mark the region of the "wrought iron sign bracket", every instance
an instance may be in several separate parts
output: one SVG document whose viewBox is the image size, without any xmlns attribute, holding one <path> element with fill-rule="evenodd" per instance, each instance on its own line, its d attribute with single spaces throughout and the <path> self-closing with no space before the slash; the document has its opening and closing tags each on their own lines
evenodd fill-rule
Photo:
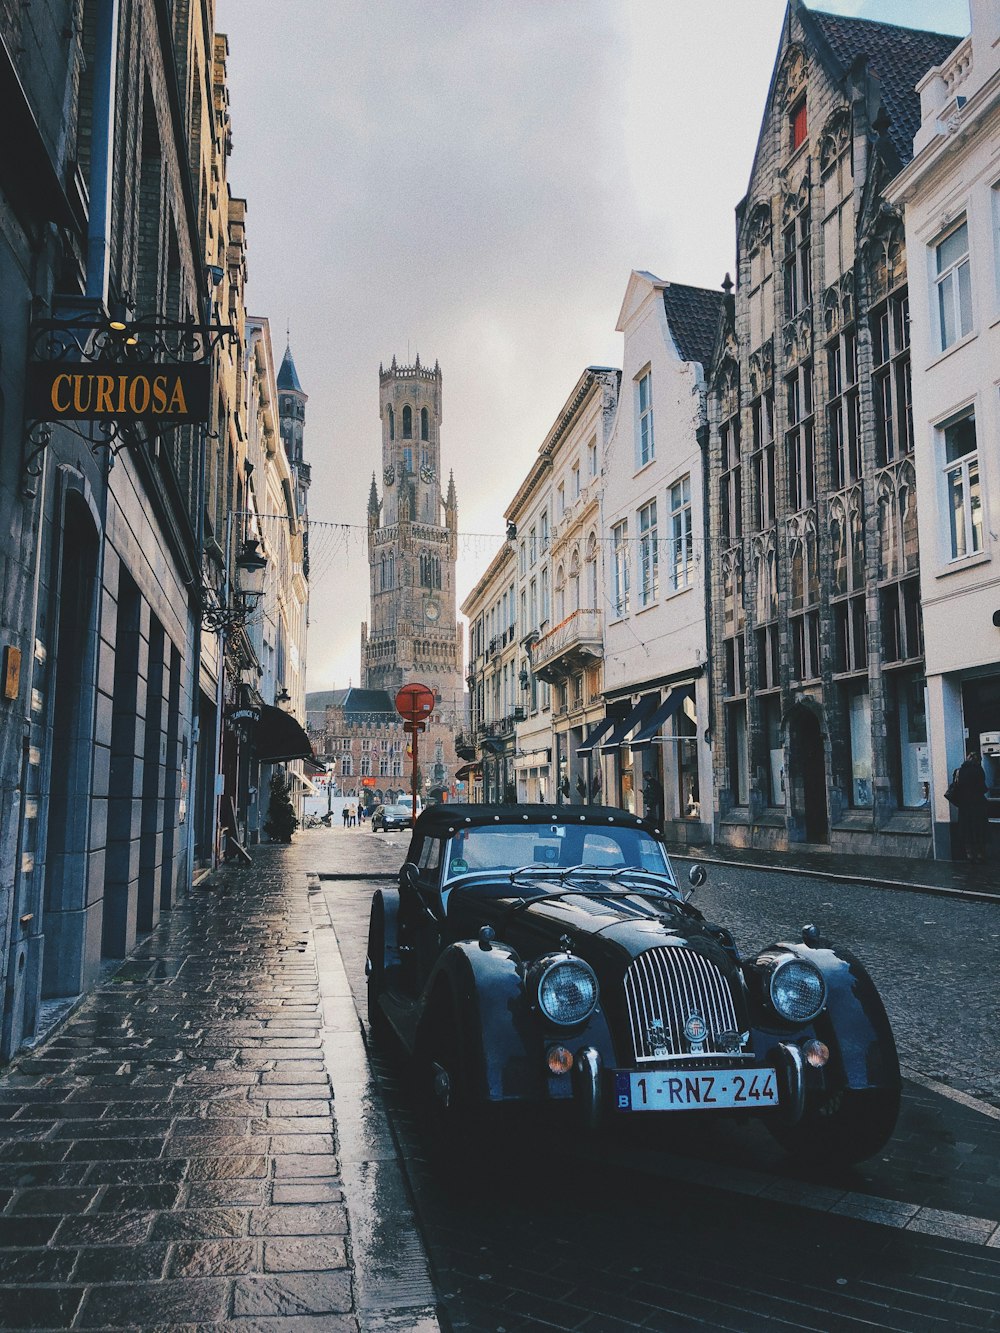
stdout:
<svg viewBox="0 0 1000 1333">
<path fill-rule="evenodd" d="M 21 484 L 23 497 L 35 497 L 44 452 L 51 442 L 53 425 L 58 422 L 86 442 L 95 458 L 105 451 L 109 467 L 120 450 L 156 441 L 182 424 L 202 424 L 208 419 L 210 366 L 217 349 L 240 346 L 235 325 L 165 320 L 156 315 L 130 319 L 123 304 L 112 305 L 109 314 L 94 310 L 70 318 L 37 320 L 29 331 L 29 361 Z"/>
</svg>

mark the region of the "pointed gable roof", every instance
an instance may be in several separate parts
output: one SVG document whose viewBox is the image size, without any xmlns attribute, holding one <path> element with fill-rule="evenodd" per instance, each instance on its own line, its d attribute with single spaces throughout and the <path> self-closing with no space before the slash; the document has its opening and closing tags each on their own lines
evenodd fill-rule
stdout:
<svg viewBox="0 0 1000 1333">
<path fill-rule="evenodd" d="M 300 393 L 304 392 L 299 380 L 289 344 L 287 345 L 276 382 L 278 390 L 290 390 Z"/>
<path fill-rule="evenodd" d="M 688 362 L 698 362 L 707 371 L 711 363 L 724 299 L 723 291 L 667 282 L 663 289 L 663 300 L 669 326 L 682 359 Z"/>
<path fill-rule="evenodd" d="M 878 77 L 882 103 L 891 120 L 887 133 L 903 165 L 911 159 L 913 138 L 920 125 L 920 100 L 915 86 L 929 69 L 943 62 L 963 38 L 871 20 L 846 17 L 808 8 L 800 3 L 797 11 L 806 31 L 817 32 L 844 76 L 859 57 L 866 60 L 868 71 Z"/>
</svg>

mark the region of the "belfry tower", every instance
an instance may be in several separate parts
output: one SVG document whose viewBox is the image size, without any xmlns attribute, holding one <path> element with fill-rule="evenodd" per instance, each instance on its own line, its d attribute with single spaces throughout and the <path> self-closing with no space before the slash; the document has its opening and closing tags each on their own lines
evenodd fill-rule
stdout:
<svg viewBox="0 0 1000 1333">
<path fill-rule="evenodd" d="M 393 693 L 406 681 L 420 681 L 439 693 L 438 718 L 453 730 L 462 724 L 464 688 L 462 632 L 456 617 L 457 502 L 453 476 L 442 495 L 440 445 L 442 374 L 437 362 L 432 370 L 422 366 L 418 355 L 413 366 L 398 366 L 395 357 L 387 371 L 380 366 L 380 414 L 382 426 L 382 498 L 373 473 L 368 506 L 368 547 L 371 605 L 370 624 L 362 626 L 362 674 L 364 687 Z"/>
</svg>

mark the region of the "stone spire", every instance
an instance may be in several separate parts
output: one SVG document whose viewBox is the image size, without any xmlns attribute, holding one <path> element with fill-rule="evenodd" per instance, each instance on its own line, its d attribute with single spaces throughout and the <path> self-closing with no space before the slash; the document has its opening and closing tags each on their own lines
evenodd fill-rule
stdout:
<svg viewBox="0 0 1000 1333">
<path fill-rule="evenodd" d="M 373 471 L 368 501 L 368 510 L 369 526 L 377 526 L 379 517 L 380 507 L 376 482 L 375 474 Z"/>
</svg>

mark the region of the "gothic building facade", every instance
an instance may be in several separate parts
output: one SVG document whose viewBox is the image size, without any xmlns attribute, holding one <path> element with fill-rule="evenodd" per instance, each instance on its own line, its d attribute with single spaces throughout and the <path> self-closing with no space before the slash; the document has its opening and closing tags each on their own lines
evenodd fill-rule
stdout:
<svg viewBox="0 0 1000 1333">
<path fill-rule="evenodd" d="M 929 778 L 912 423 L 906 250 L 902 222 L 881 192 L 909 155 L 920 108 L 915 86 L 927 69 L 945 59 L 956 38 L 814 12 L 790 0 L 747 195 L 737 210 L 738 270 L 735 291 L 730 283 L 710 380 L 709 417 L 715 832 L 723 843 L 779 848 L 795 843 L 885 854 L 927 854 L 930 838 Z"/>
</svg>

